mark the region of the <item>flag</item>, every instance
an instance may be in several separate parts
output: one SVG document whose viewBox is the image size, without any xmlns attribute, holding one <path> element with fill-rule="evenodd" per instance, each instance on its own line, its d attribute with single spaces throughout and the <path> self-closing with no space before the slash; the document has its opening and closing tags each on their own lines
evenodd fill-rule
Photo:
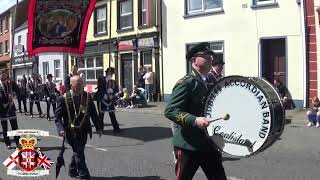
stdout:
<svg viewBox="0 0 320 180">
<path fill-rule="evenodd" d="M 38 53 L 45 52 L 64 52 L 77 54 L 81 54 L 84 52 L 86 36 L 90 18 L 95 7 L 96 0 L 30 0 L 29 4 L 28 21 L 28 55 L 32 56 Z"/>
<path fill-rule="evenodd" d="M 40 166 L 45 170 L 49 170 L 52 166 L 52 165 L 54 162 L 44 154 L 43 153 L 39 151 L 38 164 L 38 166 Z"/>
<path fill-rule="evenodd" d="M 12 170 L 18 163 L 18 158 L 19 150 L 17 150 L 7 158 L 3 163 L 7 169 Z"/>
</svg>

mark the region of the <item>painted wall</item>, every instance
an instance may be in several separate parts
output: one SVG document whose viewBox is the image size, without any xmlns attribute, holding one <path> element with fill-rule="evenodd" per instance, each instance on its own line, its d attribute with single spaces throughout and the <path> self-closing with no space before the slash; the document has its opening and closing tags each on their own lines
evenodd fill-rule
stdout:
<svg viewBox="0 0 320 180">
<path fill-rule="evenodd" d="M 251 0 L 223 1 L 223 12 L 208 15 L 193 17 L 184 17 L 185 11 L 185 1 L 180 1 L 164 0 L 162 5 L 163 11 L 162 17 L 163 19 L 163 34 L 164 88 L 164 94 L 170 94 L 174 85 L 178 79 L 186 74 L 186 62 L 185 58 L 186 50 L 186 43 L 190 43 L 206 41 L 224 41 L 225 75 L 259 76 L 261 72 L 259 56 L 260 38 L 282 37 L 286 38 L 287 46 L 287 69 L 288 87 L 294 99 L 303 100 L 303 63 L 302 48 L 301 23 L 299 11 L 299 5 L 294 1 L 278 1 L 278 6 L 251 8 Z"/>
<path fill-rule="evenodd" d="M 42 78 L 43 82 L 45 82 L 47 74 L 43 74 L 43 64 L 44 62 L 48 62 L 49 66 L 49 74 L 51 74 L 54 76 L 55 76 L 54 71 L 54 60 L 60 60 L 60 64 L 61 68 L 60 75 L 61 76 L 60 78 L 56 77 L 53 77 L 53 81 L 57 83 L 57 82 L 62 81 L 63 83 L 64 79 L 64 63 L 63 54 L 61 53 L 42 53 L 38 55 L 39 59 L 39 71 L 38 71 Z"/>
<path fill-rule="evenodd" d="M 152 27 L 141 29 L 137 29 L 138 23 L 138 0 L 133 0 L 133 25 L 134 29 L 130 31 L 119 33 L 117 31 L 117 1 L 112 0 L 112 5 L 111 9 L 112 13 L 111 18 L 111 38 L 114 38 L 124 36 L 134 35 L 144 33 L 156 32 L 158 31 L 157 27 Z M 107 4 L 107 30 L 108 34 L 104 36 L 96 37 L 92 36 L 94 35 L 94 17 L 92 14 L 90 21 L 87 34 L 87 42 L 105 39 L 109 39 L 109 29 L 110 15 L 109 17 L 110 9 L 110 1 L 108 0 L 107 1 L 101 2 L 97 2 L 96 7 L 105 4 Z M 156 1 L 160 2 L 157 0 L 156 0 Z"/>
<path fill-rule="evenodd" d="M 15 32 L 14 43 L 14 45 L 18 45 L 18 37 L 21 36 L 21 42 L 20 44 L 24 46 L 26 54 L 27 52 L 27 35 L 28 31 L 27 27 L 19 31 Z M 15 52 L 14 54 L 14 58 L 15 57 L 23 55 L 23 53 L 19 53 L 19 54 Z"/>
</svg>

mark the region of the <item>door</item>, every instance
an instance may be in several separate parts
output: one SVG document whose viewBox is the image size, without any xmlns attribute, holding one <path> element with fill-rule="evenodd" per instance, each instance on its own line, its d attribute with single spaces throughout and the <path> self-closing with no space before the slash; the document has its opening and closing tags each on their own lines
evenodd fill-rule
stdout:
<svg viewBox="0 0 320 180">
<path fill-rule="evenodd" d="M 120 55 L 121 67 L 121 85 L 123 88 L 127 88 L 130 95 L 132 93 L 133 83 L 133 69 L 132 54 L 130 53 L 125 53 L 127 54 L 122 54 Z"/>
<path fill-rule="evenodd" d="M 285 38 L 279 38 L 277 39 L 265 39 L 261 40 L 261 49 L 262 71 L 262 77 L 266 78 L 269 82 L 273 83 L 273 80 L 277 78 L 285 85 L 287 84 L 287 79 L 286 74 L 287 76 L 286 63 L 286 43 Z"/>
</svg>

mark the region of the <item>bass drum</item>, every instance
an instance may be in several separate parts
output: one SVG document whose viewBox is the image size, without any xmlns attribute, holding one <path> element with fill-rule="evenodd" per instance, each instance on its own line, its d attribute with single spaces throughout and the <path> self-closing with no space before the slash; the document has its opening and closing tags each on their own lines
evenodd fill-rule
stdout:
<svg viewBox="0 0 320 180">
<path fill-rule="evenodd" d="M 212 120 L 229 114 L 230 118 L 227 120 L 219 120 L 211 123 L 207 130 L 210 137 L 223 153 L 236 157 L 247 157 L 262 151 L 268 147 L 279 138 L 284 128 L 285 116 L 284 106 L 279 95 L 273 86 L 266 79 L 255 77 L 229 76 L 218 81 L 209 94 L 207 99 L 204 113 L 207 118 Z"/>
</svg>

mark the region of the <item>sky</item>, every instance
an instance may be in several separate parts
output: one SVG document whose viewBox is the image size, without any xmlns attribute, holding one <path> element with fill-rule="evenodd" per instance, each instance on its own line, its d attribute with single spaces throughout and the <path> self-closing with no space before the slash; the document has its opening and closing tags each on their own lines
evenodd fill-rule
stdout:
<svg viewBox="0 0 320 180">
<path fill-rule="evenodd" d="M 16 0 L 0 0 L 0 13 L 4 12 L 5 11 L 16 3 Z M 20 1 L 22 0 L 18 0 Z"/>
</svg>

